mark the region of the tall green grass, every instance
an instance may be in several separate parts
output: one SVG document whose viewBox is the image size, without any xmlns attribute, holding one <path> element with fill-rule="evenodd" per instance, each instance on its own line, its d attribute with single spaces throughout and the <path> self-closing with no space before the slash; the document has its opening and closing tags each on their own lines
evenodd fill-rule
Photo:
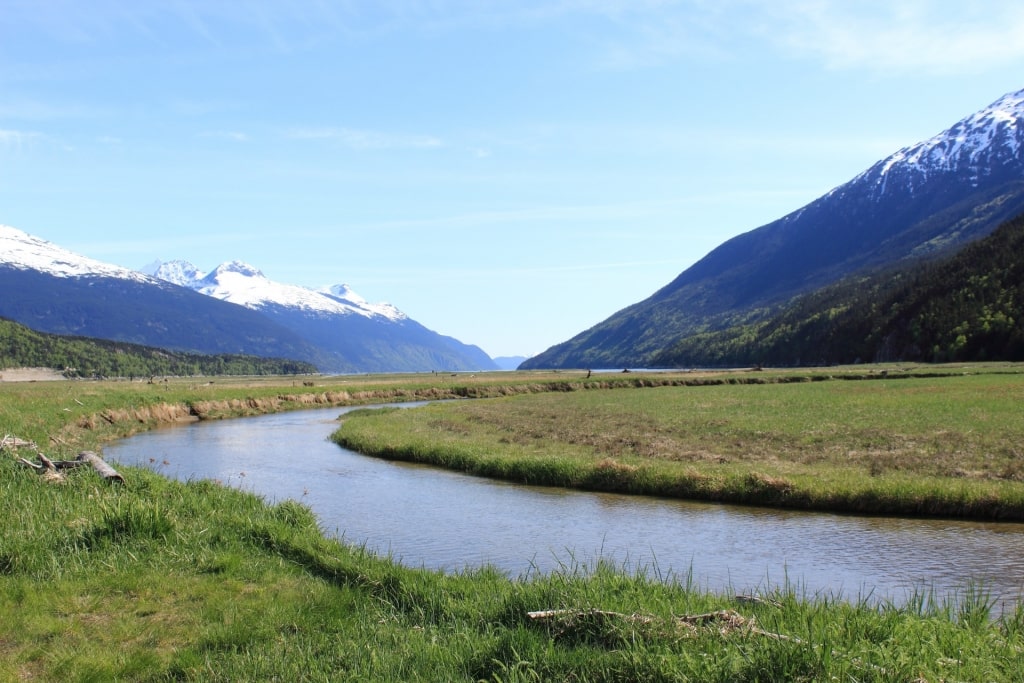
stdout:
<svg viewBox="0 0 1024 683">
<path fill-rule="evenodd" d="M 1017 609 L 995 620 L 982 593 L 942 604 L 923 597 L 899 608 L 832 596 L 805 597 L 793 587 L 776 589 L 756 603 L 697 590 L 683 578 L 628 572 L 600 561 L 591 566 L 566 566 L 551 575 L 509 578 L 487 567 L 451 575 L 408 568 L 322 536 L 309 510 L 289 500 L 272 506 L 249 494 L 205 482 L 175 483 L 145 471 L 130 469 L 128 487 L 109 486 L 88 470 L 76 472 L 65 485 L 45 485 L 37 475 L 7 459 L 0 461 L 0 513 L 8 522 L 0 546 L 0 680 L 391 681 L 577 681 L 972 680 L 1013 681 L 1024 668 L 1024 613 Z M 565 610 L 551 619 L 531 619 L 527 613 L 540 610 Z M 687 624 L 683 618 L 715 613 L 727 616 Z"/>
<path fill-rule="evenodd" d="M 944 602 L 922 593 L 905 605 L 882 605 L 843 596 L 806 596 L 796 587 L 781 587 L 753 602 L 697 589 L 684 577 L 664 577 L 656 571 L 632 573 L 600 561 L 592 565 L 569 565 L 547 576 L 507 577 L 487 567 L 450 575 L 410 568 L 322 535 L 310 510 L 293 501 L 274 503 L 206 481 L 174 482 L 148 471 L 123 467 L 127 485 L 109 485 L 87 468 L 73 471 L 64 484 L 50 484 L 4 451 L 0 465 L 0 680 L 121 681 L 781 681 L 1016 681 L 1024 667 L 1024 610 L 1011 608 L 996 616 L 982 589 Z M 142 403 L 138 390 L 98 385 L 18 388 L 23 404 L 2 403 L 0 430 L 36 440 L 46 450 L 75 447 L 130 428 L 120 422 L 59 432 L 66 445 L 47 441 L 52 429 L 107 410 L 111 414 Z M 254 388 L 181 389 L 183 401 L 258 393 Z M 547 619 L 531 619 L 530 611 L 564 610 Z M 515 444 L 526 454 L 535 444 Z"/>
</svg>

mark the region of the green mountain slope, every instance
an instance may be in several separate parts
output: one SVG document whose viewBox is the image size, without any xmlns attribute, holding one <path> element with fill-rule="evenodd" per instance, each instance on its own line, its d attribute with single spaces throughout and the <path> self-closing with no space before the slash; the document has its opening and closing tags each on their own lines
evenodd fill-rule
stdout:
<svg viewBox="0 0 1024 683">
<path fill-rule="evenodd" d="M 64 336 L 38 332 L 13 321 L 0 318 L 0 369 L 19 367 L 45 367 L 63 371 L 69 376 L 91 377 L 96 376 L 142 377 L 151 376 L 309 374 L 317 371 L 313 364 L 297 361 L 231 354 L 209 355 L 170 351 L 141 345 L 75 336 Z"/>
<path fill-rule="evenodd" d="M 1024 229 L 1024 214 L 1000 226 L 995 232 L 942 260 L 850 278 L 797 299 L 767 320 L 686 337 L 653 358 L 657 365 L 674 366 L 810 365 L 860 362 L 1024 360 Z"/>
<path fill-rule="evenodd" d="M 998 225 L 1024 212 L 1024 90 L 1007 95 L 935 136 L 894 153 L 847 182 L 787 216 L 723 243 L 647 299 L 621 310 L 597 325 L 523 363 L 521 368 L 613 368 L 653 366 L 664 351 L 682 338 L 762 320 L 797 295 L 806 294 L 853 275 L 868 273 L 884 267 L 903 267 L 915 260 L 947 254 L 991 233 Z"/>
</svg>

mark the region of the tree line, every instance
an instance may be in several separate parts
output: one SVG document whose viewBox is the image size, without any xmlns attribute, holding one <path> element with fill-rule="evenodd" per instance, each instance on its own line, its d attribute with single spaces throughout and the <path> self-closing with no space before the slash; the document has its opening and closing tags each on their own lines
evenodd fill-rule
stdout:
<svg viewBox="0 0 1024 683">
<path fill-rule="evenodd" d="M 276 375 L 317 373 L 316 367 L 307 362 L 234 354 L 219 354 L 213 355 L 173 351 L 135 344 L 75 336 L 57 335 L 39 332 L 8 319 L 0 318 L 0 369 L 20 367 L 46 367 L 62 372 L 69 377 L 130 377 L 220 375 Z"/>
<path fill-rule="evenodd" d="M 762 311 L 758 320 L 683 338 L 654 358 L 653 365 L 672 367 L 711 367 L 761 365 L 785 366 L 841 364 L 863 362 L 911 362 L 1024 361 L 1024 258 L 1024 215 L 1006 222 L 988 236 L 969 244 L 949 257 L 851 276 L 836 284 L 796 298 L 774 310 Z"/>
</svg>

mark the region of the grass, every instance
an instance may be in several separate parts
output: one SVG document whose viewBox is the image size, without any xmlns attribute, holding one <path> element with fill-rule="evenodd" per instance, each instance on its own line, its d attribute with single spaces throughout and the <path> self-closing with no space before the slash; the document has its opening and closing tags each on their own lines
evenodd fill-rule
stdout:
<svg viewBox="0 0 1024 683">
<path fill-rule="evenodd" d="M 842 596 L 805 597 L 792 586 L 773 590 L 753 602 L 697 589 L 684 577 L 637 575 L 599 561 L 594 566 L 568 566 L 550 575 L 510 579 L 487 567 L 451 574 L 411 569 L 322 535 L 310 510 L 291 500 L 275 504 L 207 481 L 175 482 L 143 469 L 122 468 L 128 485 L 108 485 L 89 470 L 75 470 L 62 485 L 49 484 L 4 451 L 0 463 L 0 680 L 125 681 L 716 681 L 1014 681 L 1024 669 L 1024 609 L 994 615 L 983 590 L 938 603 L 925 594 L 900 606 L 844 600 Z M 299 391 L 273 380 L 249 385 L 217 381 L 216 385 L 131 386 L 112 382 L 0 387 L 0 432 L 31 438 L 55 457 L 178 414 L 164 407 L 204 403 L 213 411 L 287 409 L 303 405 Z M 538 377 L 484 377 L 456 386 L 450 379 L 413 377 L 318 380 L 306 396 L 348 391 L 350 402 L 368 400 L 371 392 L 421 394 L 445 385 L 484 396 L 537 390 Z M 615 402 L 637 400 L 646 389 L 606 392 L 561 391 L 563 401 L 586 395 Z M 497 401 L 445 403 L 460 409 Z M 529 612 L 556 609 L 551 616 L 533 619 Z M 537 444 L 506 439 L 526 452 Z M 653 417 L 662 414 L 659 406 L 643 404 Z M 430 409 L 432 419 L 451 419 Z"/>
<path fill-rule="evenodd" d="M 568 567 L 549 576 L 512 581 L 487 568 L 450 575 L 409 569 L 321 536 L 312 514 L 295 502 L 268 505 L 254 496 L 206 482 L 175 483 L 143 470 L 131 471 L 129 487 L 107 486 L 89 472 L 76 473 L 64 486 L 44 485 L 36 474 L 0 460 L 0 515 L 9 520 L 0 547 L 0 680 L 405 681 L 675 680 L 726 681 L 811 680 L 1014 680 L 1024 665 L 1024 612 L 992 619 L 983 593 L 958 603 L 934 604 L 923 598 L 907 607 L 881 607 L 829 598 L 807 601 L 790 589 L 775 590 L 757 604 L 702 592 L 685 584 L 619 571 L 612 566 Z M 529 611 L 566 610 L 547 620 L 531 620 Z M 724 614 L 688 624 L 681 616 Z"/>
<path fill-rule="evenodd" d="M 482 475 L 530 483 L 588 489 L 823 510 L 1024 520 L 1024 374 L 988 370 L 938 377 L 879 378 L 872 381 L 737 382 L 696 386 L 659 386 L 625 391 L 575 391 L 520 395 L 477 401 L 436 404 L 409 411 L 349 415 L 333 438 L 346 447 L 377 456 L 426 462 Z"/>
</svg>

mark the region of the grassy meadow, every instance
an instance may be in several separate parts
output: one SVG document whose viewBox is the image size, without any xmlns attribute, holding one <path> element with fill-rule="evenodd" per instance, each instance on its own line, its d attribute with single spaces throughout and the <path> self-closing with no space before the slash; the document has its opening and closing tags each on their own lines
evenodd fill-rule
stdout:
<svg viewBox="0 0 1024 683">
<path fill-rule="evenodd" d="M 107 484 L 90 470 L 75 470 L 56 485 L 16 461 L 35 452 L 24 446 L 0 451 L 0 681 L 819 681 L 1014 681 L 1024 669 L 1024 609 L 994 617 L 983 590 L 940 603 L 923 594 L 904 605 L 876 605 L 823 596 L 809 599 L 786 587 L 756 597 L 711 594 L 679 580 L 631 574 L 606 565 L 567 567 L 553 575 L 510 578 L 486 567 L 450 575 L 408 568 L 322 535 L 310 510 L 295 502 L 272 503 L 207 481 L 177 482 L 136 468 L 120 468 L 127 484 Z M 917 454 L 916 470 L 937 481 L 1020 487 L 1007 460 L 1020 417 L 1009 408 L 1024 379 L 1014 367 L 952 377 L 813 382 L 770 373 L 628 377 L 519 373 L 489 375 L 315 378 L 311 387 L 290 378 L 221 381 L 0 383 L 0 434 L 33 440 L 52 459 L 70 458 L 81 448 L 100 449 L 107 440 L 172 421 L 214 418 L 312 406 L 453 397 L 491 397 L 346 419 L 342 430 L 374 428 L 393 456 L 424 428 L 447 450 L 483 455 L 493 444 L 543 468 L 516 465 L 525 473 L 553 469 L 558 451 L 566 461 L 590 463 L 614 480 L 664 461 L 685 468 L 718 467 L 763 479 L 797 478 L 799 468 L 829 469 L 814 453 L 840 452 L 870 480 L 900 475 L 899 454 Z M 846 410 L 813 432 L 814 415 L 785 416 L 798 406 L 819 416 L 822 404 Z M 963 457 L 925 464 L 942 443 Z M 711 431 L 681 444 L 695 424 Z M 878 413 L 901 413 L 877 425 Z M 544 451 L 549 434 L 560 447 Z"/>
<path fill-rule="evenodd" d="M 447 402 L 408 411 L 380 412 L 362 411 L 348 416 L 333 438 L 345 447 L 381 457 L 418 461 L 509 480 L 586 489 L 821 510 L 1022 520 L 1024 511 L 1024 376 L 1014 369 L 987 366 L 946 376 L 887 373 L 868 380 L 829 379 L 829 375 L 731 373 L 724 383 L 652 386 L 637 390 L 591 391 L 583 383 L 564 391 L 512 396 L 481 401 Z"/>
</svg>

